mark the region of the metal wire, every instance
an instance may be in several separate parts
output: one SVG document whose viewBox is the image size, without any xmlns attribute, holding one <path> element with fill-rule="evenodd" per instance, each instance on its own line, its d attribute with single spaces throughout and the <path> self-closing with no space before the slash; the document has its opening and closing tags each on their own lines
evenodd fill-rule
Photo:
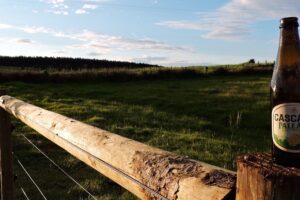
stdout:
<svg viewBox="0 0 300 200">
<path fill-rule="evenodd" d="M 22 187 L 20 187 L 21 190 L 23 194 L 27 200 L 30 200 L 26 193 Z"/>
<path fill-rule="evenodd" d="M 97 157 L 85 150 L 70 142 L 69 141 L 50 130 L 46 128 L 40 124 L 34 121 L 26 116 L 19 113 L 15 113 L 15 116 L 20 116 L 27 120 L 31 121 L 33 123 L 48 132 L 50 132 L 55 135 L 55 136 L 60 138 L 71 145 L 72 146 L 85 153 L 92 157 L 101 163 L 117 173 L 122 176 L 123 176 L 148 192 L 152 195 L 162 200 L 168 200 L 168 199 L 149 187 L 140 182 L 124 172 L 108 163 L 101 159 Z"/>
<path fill-rule="evenodd" d="M 60 137 L 62 139 L 66 142 L 68 143 L 79 150 L 87 154 L 95 159 L 99 162 L 106 166 L 112 170 L 128 179 L 138 185 L 142 188 L 149 192 L 151 194 L 155 196 L 161 200 L 168 200 L 168 199 L 150 188 L 137 180 L 128 175 L 124 172 L 120 170 L 101 159 L 97 157 L 83 149 L 75 145 L 64 138 Z"/>
<path fill-rule="evenodd" d="M 18 186 L 22 193 L 24 197 L 28 200 L 30 200 L 22 186 L 20 184 L 17 177 L 18 177 L 16 173 L 15 176 L 15 180 L 14 180 Z"/>
<path fill-rule="evenodd" d="M 70 179 L 83 190 L 90 196 L 94 199 L 96 200 L 98 199 L 94 196 L 78 182 L 70 175 L 56 163 L 47 155 L 41 150 L 29 139 L 23 134 L 21 134 L 26 140 L 46 158 L 55 166 L 65 175 Z"/>
<path fill-rule="evenodd" d="M 33 184 L 39 192 L 44 199 L 44 200 L 48 200 L 47 199 L 44 194 L 41 190 L 40 188 L 31 176 L 24 166 L 18 158 L 13 154 L 15 157 L 18 163 L 25 173 L 29 178 Z"/>
</svg>

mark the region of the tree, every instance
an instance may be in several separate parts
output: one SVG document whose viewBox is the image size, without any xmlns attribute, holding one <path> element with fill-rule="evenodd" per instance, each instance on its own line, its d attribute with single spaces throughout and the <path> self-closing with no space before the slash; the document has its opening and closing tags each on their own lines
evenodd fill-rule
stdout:
<svg viewBox="0 0 300 200">
<path fill-rule="evenodd" d="M 254 60 L 253 58 L 249 60 L 248 63 L 251 64 L 255 64 L 255 58 Z"/>
</svg>

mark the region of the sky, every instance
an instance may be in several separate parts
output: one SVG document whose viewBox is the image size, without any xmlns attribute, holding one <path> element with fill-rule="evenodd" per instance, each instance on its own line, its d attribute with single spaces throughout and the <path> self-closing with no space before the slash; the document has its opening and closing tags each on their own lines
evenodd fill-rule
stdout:
<svg viewBox="0 0 300 200">
<path fill-rule="evenodd" d="M 262 62 L 275 60 L 278 47 L 279 35 L 279 18 L 293 16 L 300 17 L 300 0 L 162 0 L 0 0 L 0 55 L 17 56 L 38 56 L 77 57 L 138 62 L 168 66 L 181 66 L 241 63 L 253 58 L 258 61 Z"/>
</svg>

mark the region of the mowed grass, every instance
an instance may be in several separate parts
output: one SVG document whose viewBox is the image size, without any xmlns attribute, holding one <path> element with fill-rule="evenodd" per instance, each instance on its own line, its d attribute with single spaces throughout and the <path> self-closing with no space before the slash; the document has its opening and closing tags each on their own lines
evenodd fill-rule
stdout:
<svg viewBox="0 0 300 200">
<path fill-rule="evenodd" d="M 235 162 L 236 156 L 249 152 L 264 151 L 270 151 L 271 145 L 269 100 L 269 84 L 270 76 L 266 75 L 247 76 L 229 75 L 227 76 L 216 76 L 188 79 L 174 79 L 120 82 L 68 83 L 60 84 L 50 83 L 34 84 L 18 82 L 1 83 L 0 88 L 8 90 L 10 95 L 47 109 L 76 119 L 101 128 L 150 145 L 198 160 L 229 169 L 235 170 L 236 166 Z M 99 199 L 135 199 L 135 197 L 64 151 L 24 125 L 17 120 L 13 119 L 16 128 L 13 134 L 14 151 L 49 199 L 89 199 L 88 195 L 61 173 L 30 145 L 24 139 L 20 134 L 24 134 L 29 138 L 63 168 Z M 15 162 L 14 169 L 18 177 L 16 181 L 16 187 L 22 186 L 31 199 L 41 199 L 36 189 L 32 186 L 19 166 Z M 22 196 L 17 187 L 17 197 Z"/>
</svg>

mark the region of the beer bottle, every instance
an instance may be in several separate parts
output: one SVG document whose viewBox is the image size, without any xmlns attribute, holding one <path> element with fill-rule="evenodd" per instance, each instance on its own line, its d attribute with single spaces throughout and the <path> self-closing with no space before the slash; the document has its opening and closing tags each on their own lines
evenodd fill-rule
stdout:
<svg viewBox="0 0 300 200">
<path fill-rule="evenodd" d="M 296 167 L 300 168 L 300 45 L 298 31 L 298 20 L 296 17 L 282 18 L 280 24 L 280 38 L 277 58 L 273 72 L 270 88 L 270 94 L 272 110 L 272 135 L 273 143 L 272 154 L 274 162 L 282 165 Z"/>
</svg>

